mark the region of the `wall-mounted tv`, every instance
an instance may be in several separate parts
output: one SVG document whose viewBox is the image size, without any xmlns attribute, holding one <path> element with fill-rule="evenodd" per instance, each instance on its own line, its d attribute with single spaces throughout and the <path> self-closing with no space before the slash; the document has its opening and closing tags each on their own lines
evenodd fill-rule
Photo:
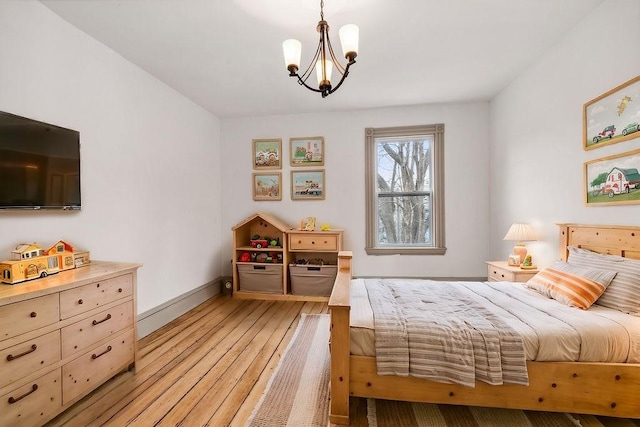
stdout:
<svg viewBox="0 0 640 427">
<path fill-rule="evenodd" d="M 80 149 L 79 132 L 0 111 L 0 209 L 54 209 L 77 210 L 81 209 L 80 184 Z"/>
</svg>

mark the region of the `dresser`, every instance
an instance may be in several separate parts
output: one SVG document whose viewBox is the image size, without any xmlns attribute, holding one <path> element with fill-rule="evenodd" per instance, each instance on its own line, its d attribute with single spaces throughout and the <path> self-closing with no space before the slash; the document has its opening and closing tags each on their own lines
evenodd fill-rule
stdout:
<svg viewBox="0 0 640 427">
<path fill-rule="evenodd" d="M 62 272 L 43 278 L 12 285 L 0 284 L 0 415 L 0 426 L 28 425 L 35 426 L 44 424 L 119 372 L 134 368 L 136 359 L 136 277 L 139 264 L 93 261 L 87 266 Z"/>
</svg>

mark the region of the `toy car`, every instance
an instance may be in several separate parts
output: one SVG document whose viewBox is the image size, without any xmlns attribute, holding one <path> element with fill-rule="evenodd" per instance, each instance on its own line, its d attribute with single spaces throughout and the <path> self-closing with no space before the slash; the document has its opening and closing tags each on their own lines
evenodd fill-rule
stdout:
<svg viewBox="0 0 640 427">
<path fill-rule="evenodd" d="M 614 135 L 616 130 L 615 125 L 611 125 L 604 128 L 603 131 L 599 132 L 598 135 L 594 136 L 593 138 L 593 142 L 596 143 L 605 138 L 607 138 L 611 139 Z"/>
<path fill-rule="evenodd" d="M 267 247 L 269 242 L 267 240 L 261 239 L 252 239 L 251 241 L 250 239 L 251 246 L 255 248 L 260 248 Z"/>
<path fill-rule="evenodd" d="M 623 136 L 626 136 L 628 134 L 636 132 L 640 130 L 640 125 L 638 122 L 635 122 L 628 124 L 621 132 Z"/>
</svg>

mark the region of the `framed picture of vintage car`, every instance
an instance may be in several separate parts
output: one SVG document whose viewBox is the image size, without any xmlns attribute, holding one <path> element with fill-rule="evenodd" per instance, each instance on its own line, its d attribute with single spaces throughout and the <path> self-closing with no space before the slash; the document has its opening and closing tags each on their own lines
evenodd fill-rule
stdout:
<svg viewBox="0 0 640 427">
<path fill-rule="evenodd" d="M 640 136 L 640 75 L 584 104 L 583 113 L 583 149 L 589 150 L 608 145 L 629 140 Z"/>
<path fill-rule="evenodd" d="M 291 200 L 325 200 L 325 170 L 301 170 L 299 171 L 291 171 Z"/>
</svg>

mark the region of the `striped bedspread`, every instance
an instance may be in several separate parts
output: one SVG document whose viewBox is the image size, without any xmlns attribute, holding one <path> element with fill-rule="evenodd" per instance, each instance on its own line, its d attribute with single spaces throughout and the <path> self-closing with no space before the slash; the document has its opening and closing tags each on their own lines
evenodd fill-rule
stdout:
<svg viewBox="0 0 640 427">
<path fill-rule="evenodd" d="M 420 284 L 404 283 L 400 286 L 393 285 L 382 279 L 364 279 L 374 316 L 377 369 L 379 375 L 413 376 L 439 382 L 454 383 L 474 388 L 476 379 L 495 386 L 505 383 L 528 385 L 525 351 L 521 337 L 501 319 L 470 297 L 470 285 L 463 282 L 446 282 L 446 287 L 442 282 L 425 281 Z"/>
</svg>

